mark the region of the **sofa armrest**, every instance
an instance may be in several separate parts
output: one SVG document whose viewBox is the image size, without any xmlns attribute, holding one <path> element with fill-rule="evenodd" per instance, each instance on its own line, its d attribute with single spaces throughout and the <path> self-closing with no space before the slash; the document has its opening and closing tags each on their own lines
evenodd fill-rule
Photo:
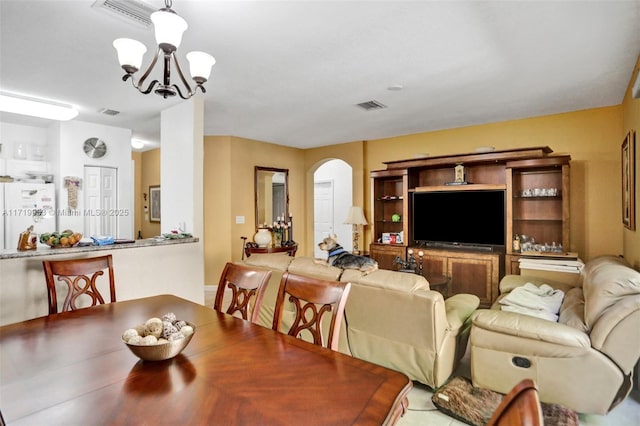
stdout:
<svg viewBox="0 0 640 426">
<path fill-rule="evenodd" d="M 539 277 L 527 275 L 505 275 L 501 280 L 499 284 L 500 295 L 511 292 L 514 288 L 522 286 L 527 283 L 531 283 L 539 287 L 543 284 L 546 284 L 555 289 L 563 291 L 565 293 L 576 286 L 570 284 Z"/>
<path fill-rule="evenodd" d="M 591 347 L 590 340 L 587 334 L 566 325 L 534 317 L 511 312 L 495 310 L 487 310 L 483 309 L 475 312 L 472 318 L 473 327 L 478 327 L 487 330 L 507 335 L 575 348 L 588 349 Z"/>
<path fill-rule="evenodd" d="M 457 330 L 461 329 L 478 307 L 480 302 L 477 296 L 469 294 L 457 294 L 450 297 L 444 301 L 447 321 L 451 330 Z"/>
</svg>

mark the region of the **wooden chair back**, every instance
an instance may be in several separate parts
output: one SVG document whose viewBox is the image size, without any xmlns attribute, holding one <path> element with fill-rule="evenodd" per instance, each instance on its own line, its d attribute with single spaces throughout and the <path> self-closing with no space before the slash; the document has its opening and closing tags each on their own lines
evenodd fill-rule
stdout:
<svg viewBox="0 0 640 426">
<path fill-rule="evenodd" d="M 251 297 L 255 297 L 250 320 L 253 323 L 257 323 L 260 309 L 266 288 L 272 274 L 271 270 L 253 268 L 228 262 L 225 266 L 220 278 L 214 303 L 214 309 L 220 312 L 224 311 L 223 310 L 224 293 L 227 288 L 231 290 L 232 294 L 231 301 L 225 313 L 233 315 L 238 311 L 243 319 L 247 320 Z"/>
<path fill-rule="evenodd" d="M 277 331 L 281 331 L 281 327 L 286 297 L 292 303 L 295 309 L 295 319 L 286 334 L 298 337 L 305 331 L 310 333 L 313 338 L 313 343 L 337 351 L 338 347 L 340 328 L 346 303 L 351 287 L 351 283 L 324 280 L 293 274 L 286 272 L 281 280 L 276 301 L 274 317 L 272 328 Z M 323 317 L 326 313 L 330 313 L 331 316 L 327 340 L 324 339 L 322 327 Z"/>
<path fill-rule="evenodd" d="M 543 426 L 544 423 L 543 418 L 541 404 L 539 399 L 538 390 L 534 382 L 530 379 L 524 379 L 513 387 L 509 393 L 505 396 L 492 416 L 487 424 L 489 426 Z"/>
<path fill-rule="evenodd" d="M 47 260 L 43 261 L 43 265 L 48 292 L 49 314 L 58 313 L 58 300 L 56 286 L 56 281 L 67 283 L 68 291 L 62 307 L 62 312 L 74 310 L 88 306 L 79 306 L 78 301 L 90 298 L 92 306 L 105 303 L 105 299 L 97 288 L 98 277 L 103 276 L 106 270 L 108 277 L 110 298 L 109 302 L 116 302 L 115 282 L 114 275 L 112 255 L 96 257 L 55 261 Z"/>
</svg>

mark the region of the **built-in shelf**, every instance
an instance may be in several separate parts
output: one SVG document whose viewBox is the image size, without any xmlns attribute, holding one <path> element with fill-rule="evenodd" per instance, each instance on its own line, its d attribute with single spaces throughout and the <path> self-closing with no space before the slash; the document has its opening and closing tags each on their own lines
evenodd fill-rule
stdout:
<svg viewBox="0 0 640 426">
<path fill-rule="evenodd" d="M 546 200 L 562 200 L 562 195 L 558 195 L 554 196 L 515 196 L 512 198 L 519 200 L 535 201 Z"/>
<path fill-rule="evenodd" d="M 449 185 L 427 186 L 423 186 L 414 188 L 409 190 L 409 192 L 426 192 L 449 191 L 457 191 L 490 190 L 505 190 L 507 185 L 501 184 L 460 184 L 458 185 Z"/>
<path fill-rule="evenodd" d="M 513 218 L 513 221 L 533 222 L 562 222 L 563 220 L 562 218 L 552 219 L 543 219 L 529 218 L 525 219 L 521 218 Z"/>
<path fill-rule="evenodd" d="M 406 258 L 406 250 L 400 245 L 379 244 L 383 235 L 395 231 L 403 231 L 403 245 L 411 247 L 419 244 L 410 237 L 415 220 L 430 220 L 424 217 L 414 218 L 411 209 L 411 194 L 425 192 L 478 191 L 504 191 L 505 240 L 501 250 L 494 253 L 485 253 L 479 249 L 465 251 L 425 248 L 428 253 L 430 272 L 451 275 L 449 294 L 462 293 L 474 294 L 481 298 L 483 306 L 491 306 L 498 294 L 498 282 L 504 273 L 517 273 L 518 258 L 524 254 L 513 251 L 513 240 L 516 235 L 533 238 L 541 244 L 561 244 L 564 249 L 569 249 L 569 165 L 571 159 L 569 155 L 551 156 L 552 150 L 545 146 L 489 152 L 459 154 L 384 162 L 386 169 L 369 172 L 372 179 L 372 242 L 369 255 L 379 262 L 380 269 L 397 269 L 396 257 Z M 464 166 L 464 178 L 468 183 L 456 183 L 456 167 L 460 165 Z M 401 214 L 402 222 L 391 222 L 393 214 Z M 434 206 L 434 208 L 447 208 L 447 206 Z"/>
</svg>

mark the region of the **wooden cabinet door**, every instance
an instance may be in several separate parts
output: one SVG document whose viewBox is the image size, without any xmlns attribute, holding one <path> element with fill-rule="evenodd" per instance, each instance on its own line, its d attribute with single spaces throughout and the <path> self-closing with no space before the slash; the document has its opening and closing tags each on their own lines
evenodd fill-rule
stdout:
<svg viewBox="0 0 640 426">
<path fill-rule="evenodd" d="M 520 270 L 519 263 L 520 255 L 505 255 L 505 275 L 520 275 Z"/>
<path fill-rule="evenodd" d="M 444 275 L 449 276 L 447 258 L 446 256 L 435 255 L 429 254 L 425 254 L 423 258 L 423 269 L 427 274 L 440 275 Z"/>
<path fill-rule="evenodd" d="M 406 246 L 383 244 L 370 244 L 370 257 L 378 262 L 379 269 L 394 270 L 398 270 L 400 265 L 394 263 L 394 261 L 398 256 L 404 260 L 406 260 Z"/>
<path fill-rule="evenodd" d="M 497 295 L 498 291 L 499 272 L 498 257 L 480 258 L 470 257 L 449 257 L 447 263 L 448 276 L 450 277 L 449 290 L 449 294 L 456 294 L 461 293 L 474 294 L 480 298 L 480 306 L 486 308 L 490 307 Z"/>
</svg>

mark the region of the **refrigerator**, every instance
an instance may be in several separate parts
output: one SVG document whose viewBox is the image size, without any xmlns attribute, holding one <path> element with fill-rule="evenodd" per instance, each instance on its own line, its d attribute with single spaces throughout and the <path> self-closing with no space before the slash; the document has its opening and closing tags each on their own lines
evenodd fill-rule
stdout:
<svg viewBox="0 0 640 426">
<path fill-rule="evenodd" d="M 56 218 L 55 185 L 51 183 L 32 183 L 15 182 L 0 184 L 0 207 L 2 207 L 2 229 L 0 233 L 0 249 L 17 249 L 20 233 L 25 231 L 33 224 L 35 234 L 56 231 Z"/>
</svg>

